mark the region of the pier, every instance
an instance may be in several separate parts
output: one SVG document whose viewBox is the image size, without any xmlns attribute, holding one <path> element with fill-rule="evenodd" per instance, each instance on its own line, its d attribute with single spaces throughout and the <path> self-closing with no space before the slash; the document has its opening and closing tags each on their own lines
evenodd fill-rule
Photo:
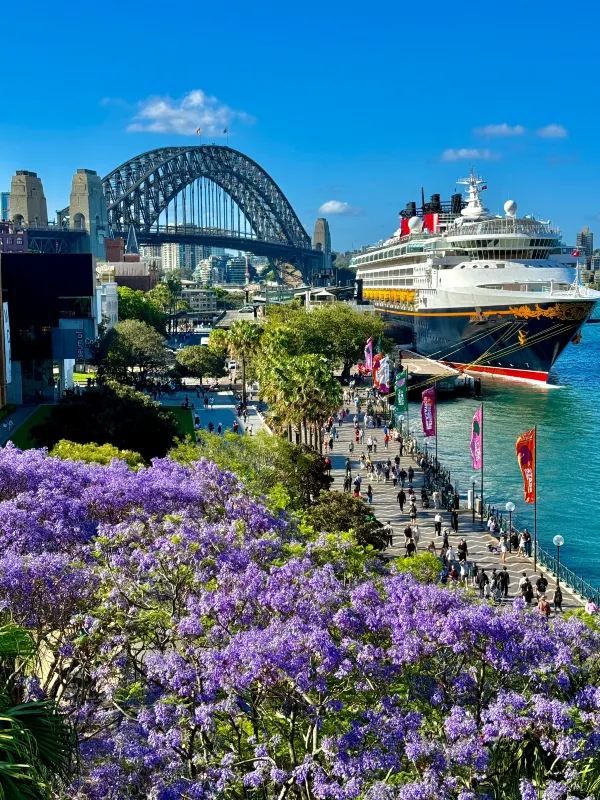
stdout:
<svg viewBox="0 0 600 800">
<path fill-rule="evenodd" d="M 410 437 L 405 436 L 400 465 L 407 471 L 410 465 L 414 470 L 413 486 L 417 499 L 419 540 L 417 553 L 426 552 L 430 543 L 434 543 L 439 554 L 443 537 L 435 535 L 434 516 L 439 513 L 442 518 L 442 531 L 448 530 L 450 543 L 455 551 L 461 538 L 466 540 L 468 548 L 468 561 L 475 563 L 479 569 L 485 569 L 490 581 L 494 567 L 498 572 L 506 565 L 510 579 L 508 601 L 521 596 L 519 585 L 523 572 L 527 574 L 535 590 L 535 581 L 543 574 L 548 581 L 547 597 L 553 609 L 552 601 L 556 584 L 557 560 L 538 546 L 538 566 L 534 574 L 533 557 L 521 556 L 514 552 L 507 552 L 505 563 L 501 559 L 499 539 L 490 533 L 487 527 L 488 516 L 495 516 L 501 524 L 504 520 L 500 512 L 490 506 L 486 507 L 482 518 L 476 513 L 474 522 L 472 510 L 466 508 L 466 499 L 462 497 L 458 514 L 459 518 L 458 533 L 452 533 L 451 516 L 443 502 L 439 509 L 435 509 L 429 490 L 430 508 L 423 509 L 421 501 L 421 489 L 425 483 L 425 476 L 419 462 L 423 454 L 412 440 L 415 450 L 409 453 Z M 333 490 L 343 491 L 346 458 L 350 458 L 353 480 L 356 475 L 362 476 L 361 497 L 366 501 L 367 484 L 371 483 L 373 494 L 372 512 L 383 525 L 390 524 L 393 532 L 392 543 L 383 553 L 385 558 L 405 557 L 404 528 L 411 523 L 408 512 L 408 499 L 402 514 L 396 499 L 400 486 L 394 487 L 391 479 L 387 482 L 368 477 L 365 469 L 361 469 L 360 457 L 363 452 L 367 455 L 367 439 L 369 435 L 377 438 L 377 451 L 371 455 L 373 463 L 391 458 L 392 464 L 400 451 L 399 443 L 390 439 L 388 450 L 384 448 L 383 422 L 380 428 L 364 428 L 364 411 L 359 414 L 359 424 L 364 430 L 364 443 L 354 444 L 353 453 L 349 449 L 350 442 L 354 442 L 354 404 L 349 404 L 351 414 L 341 426 L 336 423 L 339 438 L 335 440 L 333 451 L 329 453 L 332 463 Z M 563 599 L 562 608 L 566 610 L 582 607 L 587 599 L 600 600 L 600 592 L 561 564 L 559 577 Z"/>
</svg>

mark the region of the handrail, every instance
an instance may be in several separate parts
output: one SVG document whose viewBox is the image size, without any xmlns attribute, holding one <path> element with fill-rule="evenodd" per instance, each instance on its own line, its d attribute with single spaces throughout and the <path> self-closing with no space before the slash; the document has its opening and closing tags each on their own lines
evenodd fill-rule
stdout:
<svg viewBox="0 0 600 800">
<path fill-rule="evenodd" d="M 576 593 L 585 598 L 593 600 L 595 604 L 600 605 L 600 587 L 595 587 L 582 577 L 568 567 L 555 556 L 542 547 L 538 541 L 536 551 L 537 561 L 556 577 Z M 495 535 L 490 530 L 490 535 L 494 535 L 499 539 L 502 533 L 506 533 L 510 536 L 512 532 L 521 533 L 517 525 L 511 524 L 511 531 L 507 531 L 508 525 L 505 525 L 505 514 L 488 503 L 487 510 L 487 520 L 494 517 L 500 530 Z M 516 516 L 513 512 L 512 520 L 515 521 Z"/>
</svg>

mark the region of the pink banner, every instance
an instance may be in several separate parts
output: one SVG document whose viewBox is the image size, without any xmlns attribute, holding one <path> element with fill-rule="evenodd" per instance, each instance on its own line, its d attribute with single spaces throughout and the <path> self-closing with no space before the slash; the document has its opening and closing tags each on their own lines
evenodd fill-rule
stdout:
<svg viewBox="0 0 600 800">
<path fill-rule="evenodd" d="M 373 368 L 373 340 L 371 336 L 367 341 L 364 351 L 365 359 L 365 369 L 370 372 Z"/>
<path fill-rule="evenodd" d="M 426 437 L 436 436 L 436 404 L 435 389 L 432 387 L 422 392 L 421 416 L 422 420 L 423 432 Z"/>
<path fill-rule="evenodd" d="M 470 449 L 473 469 L 479 470 L 483 468 L 483 408 L 481 405 L 473 416 L 470 443 Z"/>
</svg>

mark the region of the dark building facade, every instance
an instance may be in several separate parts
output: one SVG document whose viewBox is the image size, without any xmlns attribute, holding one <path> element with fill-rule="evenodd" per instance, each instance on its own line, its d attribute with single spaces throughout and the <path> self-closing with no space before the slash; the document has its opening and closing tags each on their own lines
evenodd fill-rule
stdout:
<svg viewBox="0 0 600 800">
<path fill-rule="evenodd" d="M 10 355 L 5 366 L 6 401 L 17 403 L 54 399 L 66 385 L 66 372 L 74 363 L 86 360 L 89 356 L 87 343 L 96 337 L 95 271 L 92 254 L 56 254 L 0 253 L 0 276 L 3 306 L 10 328 Z"/>
</svg>

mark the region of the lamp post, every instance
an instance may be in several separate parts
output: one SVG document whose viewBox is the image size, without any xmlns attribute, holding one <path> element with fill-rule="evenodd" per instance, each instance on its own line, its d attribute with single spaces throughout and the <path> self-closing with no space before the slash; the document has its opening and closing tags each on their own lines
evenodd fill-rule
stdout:
<svg viewBox="0 0 600 800">
<path fill-rule="evenodd" d="M 512 532 L 512 514 L 515 510 L 515 505 L 512 501 L 508 501 L 505 506 L 505 508 L 509 515 L 509 527 L 508 531 L 509 545 L 509 552 L 512 552 L 511 547 L 510 540 Z"/>
<path fill-rule="evenodd" d="M 478 478 L 478 476 L 473 475 L 471 479 L 472 487 L 472 522 L 474 525 L 475 519 L 475 485 L 476 481 Z"/>
<path fill-rule="evenodd" d="M 557 549 L 557 586 L 559 585 L 560 571 L 560 549 L 564 544 L 564 539 L 562 535 L 558 534 L 553 537 L 553 542 Z"/>
</svg>

